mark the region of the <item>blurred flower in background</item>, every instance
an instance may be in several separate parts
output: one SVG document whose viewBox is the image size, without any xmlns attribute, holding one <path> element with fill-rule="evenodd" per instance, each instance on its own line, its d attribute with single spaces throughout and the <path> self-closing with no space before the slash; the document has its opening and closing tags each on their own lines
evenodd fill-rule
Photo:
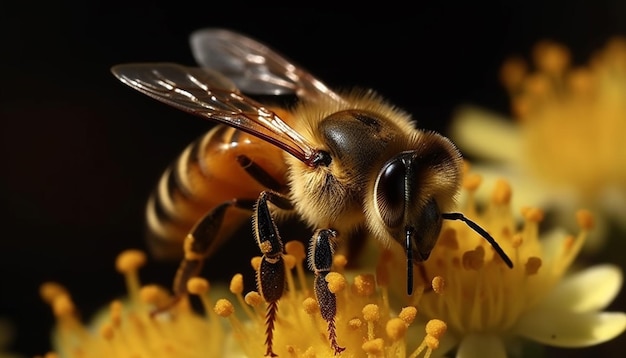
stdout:
<svg viewBox="0 0 626 358">
<path fill-rule="evenodd" d="M 533 70 L 523 59 L 513 58 L 504 63 L 501 73 L 501 79 L 510 96 L 512 111 L 515 121 L 511 121 L 501 115 L 476 107 L 466 107 L 459 110 L 451 128 L 451 137 L 465 153 L 484 161 L 474 164 L 474 170 L 482 174 L 486 182 L 493 183 L 498 177 L 505 177 L 512 182 L 518 194 L 513 206 L 536 205 L 547 210 L 569 229 L 574 229 L 572 217 L 576 208 L 584 207 L 592 211 L 598 220 L 596 230 L 591 235 L 585 248 L 592 250 L 601 248 L 609 226 L 617 225 L 626 231 L 626 61 L 626 39 L 616 38 L 609 41 L 604 48 L 593 56 L 586 66 L 572 67 L 568 49 L 557 43 L 547 41 L 536 44 L 533 54 Z"/>
</svg>

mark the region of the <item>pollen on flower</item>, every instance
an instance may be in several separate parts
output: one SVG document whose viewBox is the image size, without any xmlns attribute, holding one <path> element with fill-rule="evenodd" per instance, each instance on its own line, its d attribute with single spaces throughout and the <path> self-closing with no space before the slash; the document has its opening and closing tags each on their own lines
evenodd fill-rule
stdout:
<svg viewBox="0 0 626 358">
<path fill-rule="evenodd" d="M 344 290 L 347 285 L 347 284 L 346 280 L 344 276 L 336 272 L 331 272 L 326 276 L 325 280 L 327 281 L 329 290 L 333 293 L 337 293 L 343 290 Z"/>
<path fill-rule="evenodd" d="M 341 260 L 336 260 L 331 271 L 324 278 L 328 288 L 328 293 L 335 295 L 335 305 L 336 313 L 334 323 L 336 342 L 341 348 L 345 347 L 344 354 L 353 357 L 380 356 L 387 357 L 408 357 L 407 350 L 416 348 L 421 342 L 406 339 L 406 331 L 416 318 L 418 310 L 413 306 L 407 306 L 397 311 L 389 305 L 389 301 L 386 296 L 386 287 L 381 287 L 374 274 L 366 273 L 355 274 L 350 281 L 342 272 L 348 260 L 339 254 Z M 332 356 L 339 353 L 329 339 L 328 323 L 322 316 L 329 313 L 329 307 L 322 307 L 315 297 L 310 277 L 294 277 L 304 265 L 305 255 L 296 253 L 302 249 L 300 245 L 287 243 L 285 247 L 291 252 L 284 256 L 292 256 L 296 264 L 285 262 L 289 290 L 278 300 L 278 309 L 272 336 L 272 351 L 279 356 L 297 357 Z M 244 303 L 254 307 L 253 315 L 246 322 L 232 323 L 234 341 L 245 356 L 256 357 L 265 354 L 266 331 L 264 318 L 267 305 L 257 292 L 247 293 Z M 376 268 L 377 272 L 383 271 L 391 258 L 390 254 L 383 252 Z"/>
<path fill-rule="evenodd" d="M 217 318 L 202 316 L 192 311 L 185 299 L 170 311 L 153 317 L 151 313 L 154 308 L 171 299 L 166 289 L 155 285 L 141 286 L 137 274 L 141 266 L 145 264 L 145 254 L 135 250 L 129 250 L 119 254 L 115 267 L 125 278 L 130 298 L 123 300 L 113 300 L 109 306 L 94 317 L 92 324 L 88 327 L 81 321 L 78 311 L 66 289 L 55 283 L 46 283 L 41 286 L 40 292 L 43 300 L 50 304 L 57 321 L 54 337 L 54 348 L 60 357 L 78 358 L 83 357 L 103 358 L 118 357 L 166 357 L 187 356 L 191 357 L 212 356 L 222 356 L 223 352 L 222 343 L 223 331 Z M 208 289 L 208 283 L 195 280 L 190 283 L 190 289 L 198 294 L 204 294 Z M 215 341 L 207 342 L 207 336 L 215 337 Z M 193 350 L 198 349 L 197 355 Z M 54 357 L 49 354 L 45 356 Z"/>
<path fill-rule="evenodd" d="M 214 309 L 214 310 L 219 316 L 224 317 L 228 317 L 233 314 L 235 310 L 233 305 L 229 300 L 225 299 L 219 299 L 216 303 Z"/>
<path fill-rule="evenodd" d="M 186 287 L 190 297 L 185 297 L 169 310 L 154 314 L 154 310 L 170 302 L 172 297 L 167 289 L 153 284 L 141 285 L 138 273 L 146 261 L 143 253 L 134 250 L 121 253 L 116 262 L 116 269 L 125 277 L 129 299 L 115 300 L 92 322 L 93 327 L 87 327 L 79 319 L 77 310 L 67 290 L 56 283 L 47 283 L 41 286 L 41 297 L 51 305 L 58 322 L 56 345 L 55 349 L 62 357 L 181 357 L 227 356 L 231 354 L 253 357 L 263 356 L 266 352 L 266 338 L 265 316 L 268 305 L 258 291 L 245 292 L 243 274 L 237 274 L 232 277 L 227 291 L 217 291 L 228 296 L 215 296 L 215 287 L 204 278 L 196 277 L 189 280 Z M 408 330 L 418 317 L 416 306 L 408 305 L 400 309 L 391 306 L 386 286 L 389 280 L 377 283 L 376 276 L 388 275 L 392 254 L 383 250 L 380 256 L 380 262 L 371 268 L 376 269 L 377 275 L 367 272 L 346 275 L 339 272 L 345 270 L 347 259 L 343 256 L 325 277 L 329 294 L 335 295 L 334 308 L 335 346 L 330 341 L 328 321 L 324 317 L 330 307 L 322 307 L 315 297 L 311 277 L 303 272 L 305 256 L 301 244 L 288 243 L 285 247 L 291 252 L 284 255 L 288 290 L 279 300 L 272 340 L 272 351 L 283 357 L 318 357 L 339 354 L 354 357 L 417 357 L 423 353 L 427 355 L 433 350 L 432 336 L 427 334 L 417 340 L 407 335 Z M 190 302 L 193 297 L 200 301 L 202 309 L 196 312 Z M 417 352 L 419 346 L 430 347 Z"/>
<path fill-rule="evenodd" d="M 576 214 L 577 220 L 580 227 L 585 230 L 591 230 L 594 226 L 594 219 L 592 213 L 587 210 L 579 210 Z"/>
<path fill-rule="evenodd" d="M 393 318 L 387 322 L 386 328 L 386 332 L 389 338 L 395 341 L 399 340 L 403 338 L 407 330 L 407 325 L 402 319 L 398 318 Z"/>
<path fill-rule="evenodd" d="M 574 238 L 563 235 L 545 242 L 539 238 L 539 226 L 544 216 L 542 211 L 533 207 L 523 209 L 523 222 L 521 226 L 515 221 L 511 207 L 512 188 L 506 181 L 499 181 L 492 190 L 492 196 L 486 207 L 479 211 L 473 198 L 476 187 L 472 187 L 467 194 L 465 206 L 460 209 L 473 220 L 492 235 L 514 264 L 512 269 L 506 266 L 500 257 L 484 238 L 461 222 L 444 220 L 440 236 L 428 260 L 421 264 L 421 274 L 414 277 L 414 286 L 430 286 L 433 290 L 424 292 L 419 302 L 420 316 L 432 319 L 427 326 L 426 346 L 433 348 L 437 346 L 439 338 L 436 327 L 440 327 L 440 332 L 450 329 L 458 336 L 484 332 L 507 332 L 525 312 L 536 305 L 558 282 L 580 250 L 592 225 L 592 215 L 587 211 L 578 212 L 580 233 Z M 392 270 L 401 270 L 407 264 L 403 250 L 395 250 L 390 265 Z M 392 280 L 395 293 L 404 291 L 406 284 L 401 280 Z"/>
<path fill-rule="evenodd" d="M 435 276 L 432 281 L 432 286 L 435 293 L 439 294 L 443 294 L 445 289 L 445 281 L 443 277 L 439 276 Z"/>
</svg>

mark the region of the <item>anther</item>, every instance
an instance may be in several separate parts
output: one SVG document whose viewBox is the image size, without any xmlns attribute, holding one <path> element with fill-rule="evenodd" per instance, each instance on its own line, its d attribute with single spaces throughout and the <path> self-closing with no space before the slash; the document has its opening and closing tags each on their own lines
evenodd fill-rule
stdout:
<svg viewBox="0 0 626 358">
<path fill-rule="evenodd" d="M 236 273 L 232 278 L 230 282 L 229 288 L 230 292 L 236 295 L 238 294 L 242 294 L 243 290 L 244 290 L 243 275 L 239 273 Z"/>
<path fill-rule="evenodd" d="M 199 277 L 194 277 L 190 279 L 189 279 L 187 283 L 187 289 L 189 293 L 196 295 L 202 295 L 206 294 L 209 290 L 210 286 L 209 287 L 209 283 L 206 279 Z"/>
<path fill-rule="evenodd" d="M 396 341 L 401 339 L 405 336 L 407 329 L 407 325 L 402 319 L 398 318 L 392 318 L 387 322 L 386 327 L 385 326 L 387 335 L 391 340 Z"/>
<path fill-rule="evenodd" d="M 234 307 L 232 303 L 226 299 L 219 299 L 216 303 L 214 307 L 214 309 L 215 313 L 222 317 L 227 317 L 231 316 L 234 312 Z"/>
<path fill-rule="evenodd" d="M 500 179 L 495 182 L 492 194 L 491 199 L 493 203 L 499 206 L 505 205 L 509 205 L 512 195 L 512 190 L 510 184 L 506 180 Z"/>
<path fill-rule="evenodd" d="M 325 279 L 328 284 L 328 288 L 330 292 L 335 293 L 335 294 L 344 290 L 347 285 L 347 284 L 346 280 L 344 276 L 338 273 L 334 272 L 331 272 L 326 275 Z"/>
<path fill-rule="evenodd" d="M 116 263 L 116 268 L 118 272 L 123 273 L 127 273 L 135 271 L 141 267 L 146 263 L 146 257 L 145 253 L 139 250 L 125 250 L 117 256 Z"/>
<path fill-rule="evenodd" d="M 415 319 L 417 315 L 417 308 L 413 306 L 408 306 L 403 308 L 400 312 L 398 316 L 406 325 L 410 325 Z"/>
<path fill-rule="evenodd" d="M 584 210 L 580 210 L 576 213 L 576 217 L 578 224 L 582 230 L 591 230 L 594 226 L 594 218 L 591 212 L 583 209 Z"/>
</svg>

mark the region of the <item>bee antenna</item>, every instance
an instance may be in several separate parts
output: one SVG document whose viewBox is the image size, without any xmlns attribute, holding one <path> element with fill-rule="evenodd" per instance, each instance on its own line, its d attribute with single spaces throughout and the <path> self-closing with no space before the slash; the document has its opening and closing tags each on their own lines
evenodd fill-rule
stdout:
<svg viewBox="0 0 626 358">
<path fill-rule="evenodd" d="M 450 220 L 459 220 L 464 222 L 473 230 L 487 240 L 494 249 L 498 255 L 499 255 L 509 268 L 513 268 L 513 263 L 504 251 L 490 234 L 477 224 L 460 213 L 442 213 L 441 215 L 443 219 Z"/>
</svg>

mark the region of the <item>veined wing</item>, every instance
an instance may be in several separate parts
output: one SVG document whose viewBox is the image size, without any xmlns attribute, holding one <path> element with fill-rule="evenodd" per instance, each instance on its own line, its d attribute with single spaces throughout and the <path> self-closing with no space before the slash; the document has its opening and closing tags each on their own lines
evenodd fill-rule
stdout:
<svg viewBox="0 0 626 358">
<path fill-rule="evenodd" d="M 337 101 L 342 101 L 341 97 L 305 70 L 291 62 L 265 45 L 248 37 L 228 30 L 208 28 L 193 32 L 190 38 L 190 42 L 193 55 L 200 66 L 209 68 L 223 74 L 234 82 L 239 89 L 245 93 L 261 95 L 275 95 L 294 94 L 302 98 L 312 101 L 327 97 Z"/>
<path fill-rule="evenodd" d="M 114 66 L 111 71 L 120 81 L 137 90 L 147 95 L 172 106 L 195 115 L 220 122 L 247 132 L 279 147 L 307 164 L 311 164 L 314 156 L 317 152 L 303 137 L 290 127 L 274 113 L 259 103 L 241 94 L 230 80 L 220 74 L 205 68 L 193 68 L 170 63 L 133 63 Z"/>
</svg>

